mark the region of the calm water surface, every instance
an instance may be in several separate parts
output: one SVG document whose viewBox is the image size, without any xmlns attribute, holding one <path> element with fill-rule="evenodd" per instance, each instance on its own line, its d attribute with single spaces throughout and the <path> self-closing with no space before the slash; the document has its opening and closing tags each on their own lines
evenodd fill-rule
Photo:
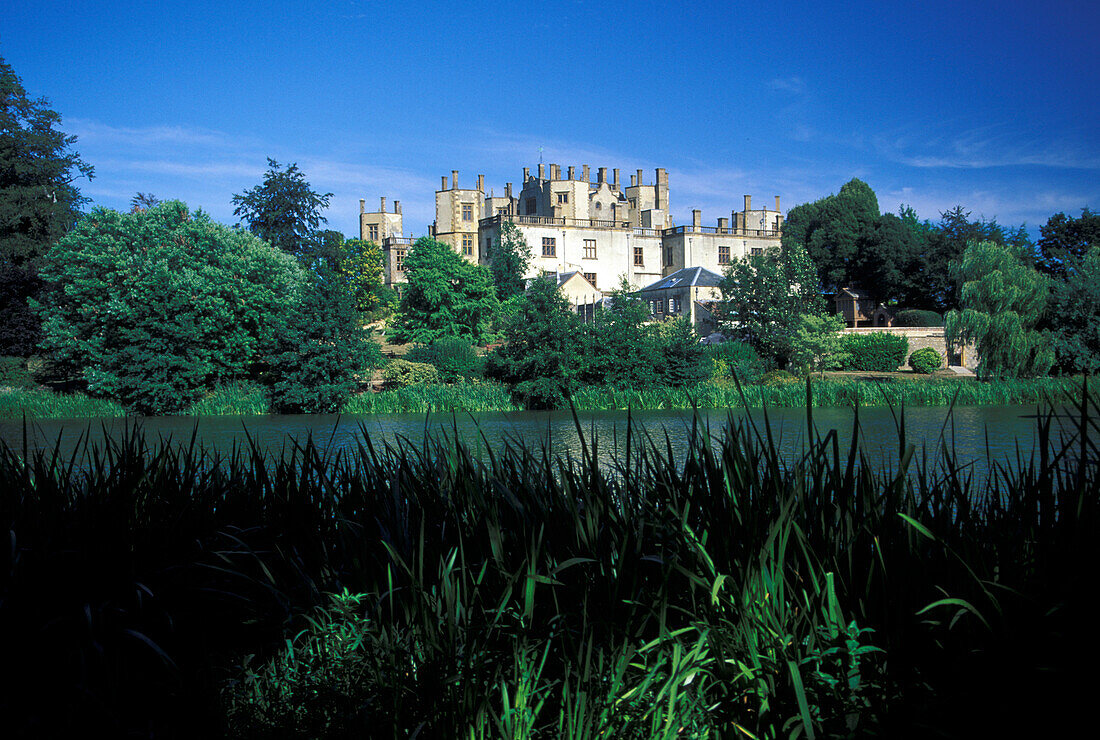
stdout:
<svg viewBox="0 0 1100 740">
<path fill-rule="evenodd" d="M 573 417 L 568 411 L 349 416 L 295 415 L 235 417 L 148 417 L 141 420 L 143 434 L 150 440 L 165 438 L 185 445 L 197 428 L 198 441 L 208 449 L 227 452 L 251 438 L 265 450 L 275 455 L 310 437 L 327 451 L 353 450 L 367 437 L 375 444 L 421 445 L 426 433 L 455 435 L 471 446 L 502 446 L 507 439 L 537 448 L 548 443 L 556 453 L 578 456 L 581 448 Z M 943 439 L 957 451 L 959 459 L 986 468 L 990 459 L 1000 462 L 1015 460 L 1017 446 L 1029 455 L 1036 445 L 1036 406 L 987 406 L 955 408 L 951 416 L 944 407 L 909 408 L 905 413 L 908 439 L 919 447 L 923 444 L 934 458 Z M 27 441 L 30 448 L 52 447 L 60 440 L 62 453 L 70 453 L 83 435 L 97 443 L 136 422 L 124 419 L 72 419 L 38 421 L 27 426 Z M 634 422 L 664 449 L 666 435 L 678 459 L 683 456 L 693 421 L 692 411 L 662 410 L 632 412 Z M 897 461 L 896 419 L 888 408 L 870 408 L 860 410 L 860 441 L 870 460 Z M 614 447 L 623 448 L 628 415 L 626 411 L 594 411 L 578 413 L 585 437 L 598 436 L 602 458 L 610 461 Z M 784 453 L 793 456 L 802 451 L 806 436 L 805 409 L 771 409 L 768 413 L 772 431 Z M 852 439 L 853 411 L 847 408 L 817 408 L 812 414 L 819 434 L 836 429 L 842 448 Z M 0 440 L 14 449 L 22 448 L 24 431 L 22 421 L 0 421 Z M 717 433 L 729 418 L 726 410 L 700 410 L 698 420 Z M 735 418 L 754 420 L 762 431 L 765 417 L 761 410 L 746 411 L 734 409 Z M 1069 418 L 1061 417 L 1069 430 Z"/>
</svg>

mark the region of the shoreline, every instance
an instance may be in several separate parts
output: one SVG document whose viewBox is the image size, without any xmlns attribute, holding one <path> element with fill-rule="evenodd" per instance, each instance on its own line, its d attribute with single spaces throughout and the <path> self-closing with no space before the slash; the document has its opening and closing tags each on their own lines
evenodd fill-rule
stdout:
<svg viewBox="0 0 1100 740">
<path fill-rule="evenodd" d="M 1065 403 L 1081 396 L 1084 380 L 1081 376 L 1010 380 L 979 381 L 941 377 L 919 378 L 898 374 L 890 376 L 810 378 L 810 388 L 813 407 L 946 406 L 1023 405 L 1048 402 Z M 807 402 L 806 380 L 802 379 L 738 388 L 733 382 L 704 382 L 689 388 L 658 386 L 641 389 L 623 389 L 601 386 L 583 386 L 571 395 L 576 411 L 749 408 L 778 407 L 804 407 Z M 513 402 L 506 386 L 488 381 L 466 384 L 416 386 L 352 395 L 339 411 L 341 415 L 464 412 L 507 412 L 527 410 Z M 44 388 L 4 387 L 0 389 L 0 419 L 103 418 L 130 416 L 118 402 L 75 394 L 57 393 Z M 254 386 L 215 390 L 179 415 L 192 416 L 271 416 L 261 390 Z"/>
</svg>

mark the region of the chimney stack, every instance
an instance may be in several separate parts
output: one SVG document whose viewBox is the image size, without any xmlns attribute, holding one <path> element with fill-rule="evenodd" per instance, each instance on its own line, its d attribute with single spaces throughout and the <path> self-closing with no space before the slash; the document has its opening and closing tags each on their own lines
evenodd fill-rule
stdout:
<svg viewBox="0 0 1100 740">
<path fill-rule="evenodd" d="M 510 200 L 512 197 L 512 183 L 508 182 L 505 188 L 505 197 Z"/>
<path fill-rule="evenodd" d="M 590 172 L 589 165 L 585 164 L 582 167 L 582 177 L 583 181 L 587 183 L 590 182 Z"/>
<path fill-rule="evenodd" d="M 400 201 L 395 199 L 394 204 L 394 213 L 396 214 L 400 214 L 402 213 L 401 208 Z"/>
<path fill-rule="evenodd" d="M 365 213 L 365 199 L 360 198 L 362 199 L 359 199 L 360 207 L 360 214 Z"/>
<path fill-rule="evenodd" d="M 619 168 L 614 168 L 613 171 L 613 179 L 612 184 L 614 189 L 617 190 L 619 185 Z"/>
<path fill-rule="evenodd" d="M 571 181 L 575 179 L 575 166 L 568 166 L 568 175 L 567 179 Z"/>
<path fill-rule="evenodd" d="M 386 211 L 386 198 L 387 197 L 383 196 L 380 199 L 380 213 L 385 213 Z"/>
<path fill-rule="evenodd" d="M 693 230 L 698 230 L 701 226 L 701 210 L 697 209 L 693 209 L 692 213 L 693 223 Z"/>
<path fill-rule="evenodd" d="M 530 168 L 528 167 L 524 167 L 523 170 L 523 180 L 525 184 L 528 179 L 530 179 Z"/>
<path fill-rule="evenodd" d="M 631 187 L 635 187 L 637 184 L 637 180 L 636 175 L 631 175 Z"/>
<path fill-rule="evenodd" d="M 448 190 L 448 180 L 446 176 L 441 176 L 441 190 L 445 191 Z"/>
<path fill-rule="evenodd" d="M 458 175 L 458 170 L 452 170 L 452 189 L 458 189 L 458 183 L 457 179 Z"/>
<path fill-rule="evenodd" d="M 545 167 L 543 163 L 539 163 L 538 168 L 538 179 L 545 179 Z"/>
<path fill-rule="evenodd" d="M 775 209 L 777 212 L 781 212 L 780 203 L 780 196 L 776 194 L 775 199 Z"/>
<path fill-rule="evenodd" d="M 607 167 L 598 167 L 598 183 L 603 183 L 606 181 Z"/>
<path fill-rule="evenodd" d="M 640 186 L 643 184 L 643 170 L 638 168 L 636 172 L 637 174 L 637 185 Z"/>
<path fill-rule="evenodd" d="M 729 218 L 720 217 L 718 220 L 718 228 L 720 232 L 724 232 L 728 231 L 729 227 Z"/>
<path fill-rule="evenodd" d="M 477 190 L 484 193 L 484 175 L 480 173 L 477 177 Z"/>
<path fill-rule="evenodd" d="M 751 210 L 751 195 L 746 194 L 744 197 L 744 211 L 747 212 Z"/>
</svg>

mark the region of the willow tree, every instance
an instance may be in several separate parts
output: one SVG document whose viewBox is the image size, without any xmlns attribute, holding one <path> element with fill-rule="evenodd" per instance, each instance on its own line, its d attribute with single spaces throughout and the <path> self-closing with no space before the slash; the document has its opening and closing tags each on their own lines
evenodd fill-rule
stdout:
<svg viewBox="0 0 1100 740">
<path fill-rule="evenodd" d="M 947 340 L 957 346 L 968 343 L 976 344 L 980 360 L 977 370 L 980 377 L 1031 377 L 1047 373 L 1055 361 L 1050 335 L 1035 328 L 1045 312 L 1050 292 L 1050 279 L 1030 267 L 1022 250 L 990 241 L 979 241 L 967 247 L 960 260 L 952 265 L 952 275 L 959 286 L 960 310 L 951 310 L 946 317 Z"/>
</svg>

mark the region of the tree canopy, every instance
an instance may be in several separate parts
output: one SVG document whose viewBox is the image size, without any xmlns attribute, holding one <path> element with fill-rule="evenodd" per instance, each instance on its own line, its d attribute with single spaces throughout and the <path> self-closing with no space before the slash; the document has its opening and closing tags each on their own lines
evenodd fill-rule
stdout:
<svg viewBox="0 0 1100 740">
<path fill-rule="evenodd" d="M 959 285 L 960 309 L 950 311 L 946 317 L 946 332 L 949 343 L 957 345 L 974 341 L 980 358 L 978 374 L 984 377 L 1030 377 L 1046 373 L 1053 364 L 1054 357 L 1049 336 L 1035 328 L 1043 316 L 1048 300 L 1051 281 L 1031 267 L 1031 254 L 1019 248 L 990 241 L 972 242 L 964 252 L 960 261 L 953 266 L 953 273 Z"/>
<path fill-rule="evenodd" d="M 493 240 L 489 256 L 489 264 L 497 289 L 498 296 L 502 301 L 524 292 L 525 286 L 524 277 L 533 254 L 530 246 L 517 226 L 509 220 L 501 222 L 499 235 Z"/>
<path fill-rule="evenodd" d="M 42 298 L 44 346 L 61 373 L 85 383 L 91 394 L 120 400 L 127 408 L 143 413 L 177 413 L 214 385 L 254 374 L 275 345 L 287 318 L 295 312 L 303 279 L 301 268 L 290 258 L 250 234 L 215 223 L 201 211 L 191 215 L 184 203 L 173 200 L 147 210 L 125 214 L 97 207 L 52 249 L 42 272 L 47 289 Z"/>
<path fill-rule="evenodd" d="M 92 178 L 94 170 L 72 149 L 77 137 L 65 135 L 59 128 L 61 119 L 45 99 L 30 99 L 14 69 L 0 57 L 0 354 L 30 355 L 40 338 L 40 320 L 28 309 L 28 301 L 38 296 L 41 286 L 37 271 L 41 258 L 76 222 L 87 199 L 81 195 L 74 182 L 80 177 Z"/>
<path fill-rule="evenodd" d="M 1051 217 L 1046 224 L 1040 227 L 1040 238 L 1038 242 L 1038 268 L 1047 274 L 1063 276 L 1073 269 L 1092 247 L 1100 247 L 1100 214 L 1091 212 L 1088 208 L 1083 208 L 1080 218 L 1074 218 L 1063 213 L 1059 213 Z"/>
<path fill-rule="evenodd" d="M 818 315 L 824 312 L 824 305 L 814 264 L 799 242 L 793 241 L 788 248 L 771 248 L 761 255 L 748 255 L 728 266 L 719 287 L 723 296 L 722 306 L 723 330 L 729 335 L 750 343 L 761 355 L 783 367 L 791 360 L 795 333 L 804 314 Z"/>
<path fill-rule="evenodd" d="M 468 262 L 450 246 L 425 236 L 414 244 L 405 259 L 407 284 L 402 294 L 399 310 L 392 323 L 394 341 L 428 344 L 442 336 L 463 337 L 475 343 L 483 343 L 489 339 L 493 319 L 499 305 L 490 272 L 487 267 Z"/>
<path fill-rule="evenodd" d="M 376 243 L 359 239 L 349 239 L 343 242 L 340 263 L 340 270 L 344 275 L 356 308 L 361 314 L 377 310 L 382 302 L 381 290 L 384 285 L 384 258 L 381 248 Z"/>
<path fill-rule="evenodd" d="M 327 221 L 320 213 L 329 205 L 332 193 L 320 194 L 314 191 L 302 172 L 294 162 L 284 168 L 274 159 L 268 158 L 268 169 L 261 184 L 233 197 L 232 202 L 236 207 L 234 212 L 253 234 L 285 252 L 301 259 L 308 259 L 315 245 L 313 238 L 320 225 Z"/>
</svg>

